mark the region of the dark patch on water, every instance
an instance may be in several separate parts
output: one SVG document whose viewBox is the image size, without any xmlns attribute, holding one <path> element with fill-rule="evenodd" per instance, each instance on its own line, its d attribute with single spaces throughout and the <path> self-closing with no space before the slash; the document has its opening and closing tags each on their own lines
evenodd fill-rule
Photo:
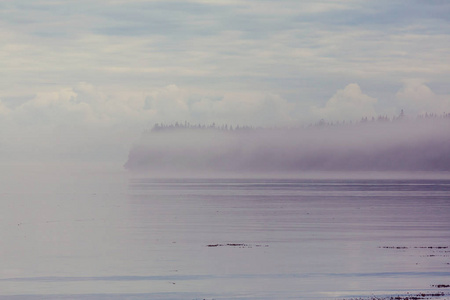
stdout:
<svg viewBox="0 0 450 300">
<path fill-rule="evenodd" d="M 389 249 L 423 249 L 447 249 L 450 247 L 446 246 L 438 246 L 432 247 L 434 246 L 422 247 L 414 247 L 396 246 L 383 246 L 378 248 Z"/>
<path fill-rule="evenodd" d="M 262 247 L 268 247 L 268 245 L 264 245 L 258 244 L 254 245 L 241 243 L 229 243 L 225 244 L 210 244 L 206 246 L 211 248 L 218 247 L 232 247 L 245 248 Z"/>
</svg>

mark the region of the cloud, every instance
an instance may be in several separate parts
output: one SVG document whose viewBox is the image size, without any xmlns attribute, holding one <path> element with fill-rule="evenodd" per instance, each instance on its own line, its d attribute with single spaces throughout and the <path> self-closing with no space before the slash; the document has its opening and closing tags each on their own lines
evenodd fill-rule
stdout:
<svg viewBox="0 0 450 300">
<path fill-rule="evenodd" d="M 109 151 L 117 160 L 121 155 L 125 156 L 130 144 L 134 142 L 144 129 L 151 127 L 156 123 L 171 123 L 187 121 L 194 123 L 209 123 L 237 125 L 278 125 L 293 121 L 292 109 L 293 105 L 277 95 L 263 93 L 245 92 L 212 93 L 195 91 L 172 84 L 164 87 L 150 89 L 145 92 L 131 93 L 117 93 L 100 88 L 88 83 L 80 83 L 72 87 L 67 87 L 53 91 L 39 92 L 19 105 L 9 107 L 0 102 L 0 117 L 4 134 L 0 141 L 11 154 L 29 156 L 31 149 L 34 157 L 68 156 L 72 159 L 87 158 L 97 159 Z"/>
<path fill-rule="evenodd" d="M 10 110 L 1 100 L 0 98 L 0 116 L 2 116 L 3 114 L 3 116 L 8 114 L 10 111 Z"/>
<path fill-rule="evenodd" d="M 300 122 L 314 122 L 321 118 L 347 120 L 405 108 L 405 112 L 448 110 L 447 102 L 449 70 L 450 51 L 449 5 L 439 1 L 394 2 L 390 1 L 299 1 L 291 0 L 269 1 L 207 1 L 203 0 L 167 1 L 158 0 L 68 1 L 19 0 L 0 3 L 1 66 L 0 71 L 0 117 L 2 124 L 2 145 L 23 145 L 10 148 L 40 148 L 33 145 L 67 144 L 63 151 L 94 148 L 103 143 L 108 145 L 129 143 L 144 128 L 158 122 L 226 123 L 256 125 L 276 125 Z M 441 95 L 427 89 L 429 85 L 408 83 L 395 97 L 397 86 L 405 77 L 427 78 L 430 87 L 442 85 Z M 59 151 L 59 146 L 48 146 L 46 151 Z M 120 132 L 121 136 L 108 136 L 109 132 Z M 356 82 L 365 88 L 363 93 L 358 85 L 349 82 Z M 332 96 L 326 104 L 319 105 Z"/>
<path fill-rule="evenodd" d="M 197 95 L 186 89 L 179 88 L 175 85 L 170 85 L 152 92 L 145 100 L 145 109 L 151 110 L 154 122 L 163 122 L 167 123 L 179 121 L 184 121 L 204 123 L 224 123 L 246 125 L 275 125 L 286 124 L 293 121 L 293 117 L 291 113 L 294 105 L 276 95 L 259 92 L 231 92 L 201 95 Z"/>
<path fill-rule="evenodd" d="M 35 159 L 61 157 L 68 157 L 72 160 L 82 159 L 106 159 L 108 152 L 111 159 L 123 160 L 131 144 L 136 141 L 144 129 L 149 128 L 156 123 L 171 123 L 188 121 L 192 124 L 218 124 L 260 126 L 276 126 L 305 124 L 323 119 L 328 121 L 359 120 L 363 117 L 378 116 L 378 100 L 364 93 L 358 84 L 353 83 L 338 91 L 322 106 L 313 105 L 309 106 L 284 99 L 281 95 L 262 91 L 213 91 L 179 86 L 174 84 L 135 92 L 108 89 L 82 82 L 71 87 L 38 92 L 33 96 L 21 97 L 16 105 L 12 105 L 11 101 L 0 101 L 0 119 L 3 134 L 0 139 L 3 150 L 18 157 L 29 156 L 31 150 Z M 414 111 L 443 113 L 449 106 L 449 95 L 437 95 L 421 81 L 408 80 L 396 96 L 396 101 L 391 102 L 390 110 L 397 113 L 402 107 L 408 115 L 414 115 Z"/>
<path fill-rule="evenodd" d="M 4 156 L 20 160 L 45 160 L 49 159 L 86 160 L 120 159 L 128 147 L 139 135 L 148 120 L 145 111 L 141 109 L 142 105 L 142 99 L 114 97 L 100 89 L 86 83 L 80 83 L 74 87 L 39 93 L 21 105 L 4 110 L 0 104 L 0 117 L 4 113 L 0 142 Z M 135 104 L 140 101 L 140 105 Z"/>
<path fill-rule="evenodd" d="M 173 84 L 139 93 L 116 93 L 104 90 L 87 83 L 80 83 L 73 87 L 45 92 L 40 92 L 22 104 L 11 109 L 0 102 L 0 113 L 10 115 L 11 120 L 21 125 L 37 128 L 41 126 L 50 127 L 72 126 L 97 127 L 107 128 L 111 126 L 135 123 L 143 127 L 149 124 L 160 122 L 167 123 L 186 120 L 192 122 L 208 123 L 217 122 L 252 125 L 270 125 L 283 124 L 293 121 L 295 117 L 292 112 L 295 105 L 277 95 L 263 92 L 218 92 L 196 91 Z"/>
<path fill-rule="evenodd" d="M 418 113 L 433 112 L 439 114 L 450 111 L 449 95 L 437 95 L 421 80 L 407 80 L 402 89 L 397 92 L 395 101 L 391 101 L 389 107 L 380 109 L 377 99 L 364 93 L 358 84 L 352 83 L 335 92 L 324 105 L 305 105 L 298 101 L 289 101 L 277 94 L 263 91 L 213 91 L 181 86 L 174 84 L 133 92 L 107 89 L 88 83 L 82 82 L 71 87 L 38 92 L 34 96 L 21 97 L 14 106 L 12 100 L 0 101 L 0 117 L 4 134 L 2 138 L 3 145 L 9 145 L 16 150 L 31 148 L 36 144 L 49 152 L 71 152 L 76 158 L 75 149 L 82 149 L 89 152 L 89 148 L 98 149 L 113 145 L 118 149 L 116 157 L 124 154 L 125 148 L 136 140 L 143 130 L 157 123 L 167 124 L 187 121 L 191 123 L 261 126 L 276 126 L 306 124 L 324 119 L 328 121 L 359 120 L 363 117 L 371 118 L 387 112 L 390 117 L 404 109 L 406 114 L 414 116 Z M 15 138 L 8 139 L 12 136 L 24 137 L 20 140 Z M 56 144 L 60 146 L 49 146 Z"/>
<path fill-rule="evenodd" d="M 66 88 L 55 91 L 49 92 L 38 92 L 35 97 L 13 110 L 12 113 L 15 121 L 25 126 L 77 126 L 94 121 L 93 103 L 86 102 L 82 94 L 77 93 L 74 88 Z"/>
<path fill-rule="evenodd" d="M 414 114 L 434 113 L 439 114 L 446 112 L 450 112 L 450 94 L 442 95 L 435 94 L 426 84 L 424 80 L 418 79 L 409 79 L 404 81 L 404 86 L 397 92 L 396 97 L 400 106 L 404 107 L 409 113 Z"/>
<path fill-rule="evenodd" d="M 0 31 L 3 43 L 0 53 L 5 58 L 0 73 L 5 80 L 4 87 L 8 94 L 20 93 L 24 88 L 36 91 L 48 86 L 62 88 L 80 81 L 88 81 L 108 88 L 119 84 L 123 92 L 144 89 L 149 85 L 160 86 L 172 83 L 193 88 L 231 90 L 264 91 L 282 96 L 291 95 L 290 100 L 314 98 L 325 90 L 329 95 L 338 87 L 349 82 L 376 81 L 397 82 L 405 76 L 425 77 L 435 81 L 448 73 L 448 67 L 441 62 L 450 60 L 447 15 L 449 5 L 439 5 L 416 1 L 412 6 L 404 2 L 381 1 L 373 4 L 366 1 L 224 1 L 217 2 L 205 1 L 69 1 L 61 5 L 54 1 L 31 1 L 11 1 L 0 8 Z M 311 90 L 311 85 L 320 87 Z"/>
<path fill-rule="evenodd" d="M 312 107 L 312 111 L 315 116 L 329 121 L 355 120 L 359 120 L 363 117 L 375 117 L 377 114 L 375 110 L 375 104 L 377 103 L 377 99 L 371 97 L 363 93 L 357 83 L 353 83 L 348 85 L 342 90 L 337 91 L 327 102 L 324 107 Z"/>
<path fill-rule="evenodd" d="M 230 122 L 235 124 L 250 125 L 267 125 L 265 126 L 285 124 L 292 122 L 291 109 L 294 105 L 276 95 L 260 93 L 226 93 L 222 99 L 218 100 L 213 100 L 203 99 L 200 101 L 192 103 L 192 111 L 193 115 L 202 116 L 208 120 L 212 120 L 216 119 L 220 122 Z"/>
</svg>

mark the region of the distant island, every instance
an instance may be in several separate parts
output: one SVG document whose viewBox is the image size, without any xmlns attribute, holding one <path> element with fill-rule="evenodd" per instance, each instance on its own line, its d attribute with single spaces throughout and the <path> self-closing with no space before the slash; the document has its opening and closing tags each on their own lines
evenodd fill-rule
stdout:
<svg viewBox="0 0 450 300">
<path fill-rule="evenodd" d="M 308 171 L 450 171 L 450 114 L 426 114 L 413 118 L 406 118 L 403 113 L 393 118 L 382 116 L 375 118 L 363 118 L 357 122 L 328 122 L 321 120 L 317 123 L 299 127 L 263 127 L 220 125 L 214 124 L 191 124 L 187 122 L 171 124 L 155 124 L 153 128 L 145 131 L 130 151 L 125 167 L 131 171 L 168 172 L 224 171 L 229 172 L 285 172 Z"/>
</svg>

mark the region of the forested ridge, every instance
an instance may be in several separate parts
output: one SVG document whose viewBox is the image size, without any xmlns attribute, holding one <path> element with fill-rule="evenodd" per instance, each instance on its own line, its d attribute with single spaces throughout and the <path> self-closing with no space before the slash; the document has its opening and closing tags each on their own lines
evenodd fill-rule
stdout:
<svg viewBox="0 0 450 300">
<path fill-rule="evenodd" d="M 274 127 L 233 126 L 226 124 L 191 124 L 187 122 L 171 124 L 157 124 L 151 129 L 145 131 L 141 138 L 131 149 L 125 167 L 131 170 L 166 171 L 241 171 L 255 172 L 318 170 L 343 171 L 351 170 L 372 171 L 450 171 L 450 114 L 425 114 L 410 119 L 402 113 L 394 117 L 363 118 L 356 122 L 328 122 L 324 120 L 304 126 Z"/>
</svg>

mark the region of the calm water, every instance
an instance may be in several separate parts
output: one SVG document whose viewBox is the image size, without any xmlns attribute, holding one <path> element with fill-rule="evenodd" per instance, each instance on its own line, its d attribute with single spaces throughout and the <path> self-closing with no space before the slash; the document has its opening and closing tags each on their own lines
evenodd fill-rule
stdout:
<svg viewBox="0 0 450 300">
<path fill-rule="evenodd" d="M 9 166 L 0 173 L 0 242 L 0 299 L 19 299 L 340 299 L 359 296 L 384 295 L 432 291 L 435 284 L 450 284 L 450 232 L 450 179 L 372 179 L 214 179 L 156 179 L 132 176 L 122 171 L 82 167 L 56 170 L 42 166 L 25 167 Z"/>
</svg>

